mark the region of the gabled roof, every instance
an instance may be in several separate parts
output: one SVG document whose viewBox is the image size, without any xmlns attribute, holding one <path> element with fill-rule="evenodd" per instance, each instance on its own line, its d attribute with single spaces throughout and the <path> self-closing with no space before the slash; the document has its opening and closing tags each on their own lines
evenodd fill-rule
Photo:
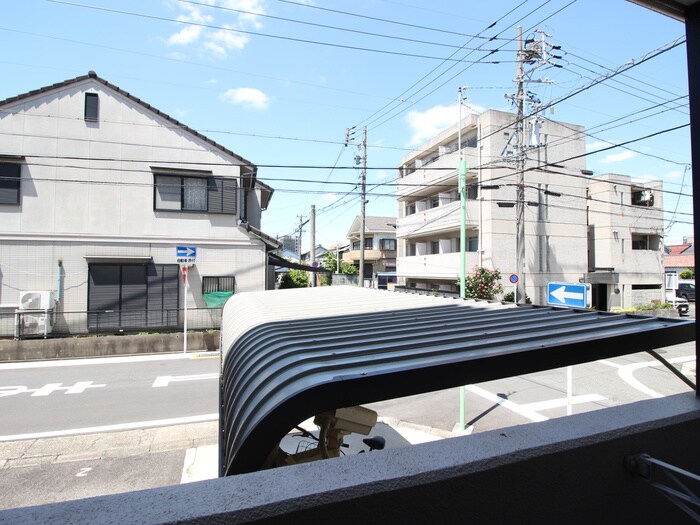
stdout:
<svg viewBox="0 0 700 525">
<path fill-rule="evenodd" d="M 671 256 L 675 255 L 679 255 L 685 252 L 691 245 L 687 244 L 684 244 L 680 245 L 666 245 L 667 253 L 667 255 Z"/>
<path fill-rule="evenodd" d="M 258 168 L 251 162 L 205 136 L 138 98 L 125 91 L 113 84 L 98 76 L 94 71 L 90 71 L 87 75 L 83 75 L 21 94 L 0 101 L 0 108 L 4 106 L 16 103 L 31 98 L 59 90 L 68 86 L 91 80 L 97 82 L 136 103 L 151 112 L 168 121 L 184 131 L 193 135 L 212 146 L 246 166 L 254 171 Z"/>
<path fill-rule="evenodd" d="M 386 232 L 395 234 L 396 228 L 396 217 L 382 216 L 365 216 L 365 233 L 382 233 Z M 361 218 L 360 216 L 356 216 L 348 232 L 348 237 L 354 234 L 359 234 Z"/>
</svg>

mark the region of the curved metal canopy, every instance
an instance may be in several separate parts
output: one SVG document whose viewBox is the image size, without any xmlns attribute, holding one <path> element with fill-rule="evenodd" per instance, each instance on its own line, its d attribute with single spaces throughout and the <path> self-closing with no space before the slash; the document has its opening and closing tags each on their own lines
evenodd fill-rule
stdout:
<svg viewBox="0 0 700 525">
<path fill-rule="evenodd" d="M 237 294 L 224 307 L 222 322 L 222 369 L 220 391 L 220 475 L 228 475 L 259 470 L 267 456 L 294 425 L 323 411 L 395 398 L 627 354 L 694 340 L 694 321 L 547 307 L 505 305 L 493 302 L 439 298 L 349 287 L 323 287 Z"/>
</svg>

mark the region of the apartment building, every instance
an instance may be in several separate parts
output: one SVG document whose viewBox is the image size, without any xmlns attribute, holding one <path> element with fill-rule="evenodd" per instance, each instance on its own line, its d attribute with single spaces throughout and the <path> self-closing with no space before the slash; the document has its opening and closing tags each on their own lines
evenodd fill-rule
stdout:
<svg viewBox="0 0 700 525">
<path fill-rule="evenodd" d="M 387 284 L 396 282 L 397 241 L 396 236 L 396 218 L 384 216 L 365 216 L 364 246 L 364 271 L 360 272 L 363 278 L 363 287 L 387 288 Z M 361 219 L 358 215 L 354 220 L 347 234 L 351 249 L 343 253 L 342 257 L 345 262 L 359 266 L 360 262 L 361 240 Z"/>
<path fill-rule="evenodd" d="M 109 329 L 117 331 L 178 326 L 182 322 L 183 284 L 180 267 L 188 265 L 188 307 L 207 308 L 210 295 L 273 288 L 274 273 L 268 265 L 267 252 L 280 244 L 260 231 L 261 213 L 269 203 L 273 189 L 257 180 L 255 165 L 93 73 L 0 101 L 0 312 L 12 312 L 23 305 L 22 291 L 43 291 L 50 299 L 52 325 L 70 333 Z M 178 245 L 195 249 L 178 255 Z M 68 312 L 88 312 L 81 320 Z"/>
<path fill-rule="evenodd" d="M 649 303 L 654 300 L 664 301 L 663 228 L 663 189 L 661 181 L 634 182 L 629 176 L 616 174 L 603 174 L 589 180 L 588 196 L 589 254 L 588 270 L 583 281 L 591 284 L 593 303 L 601 310 L 624 308 Z"/>
<path fill-rule="evenodd" d="M 516 252 L 517 225 L 516 206 L 519 181 L 513 138 L 515 115 L 489 109 L 481 114 L 472 114 L 462 120 L 460 133 L 456 124 L 405 156 L 399 164 L 397 237 L 398 241 L 397 273 L 399 285 L 418 288 L 457 291 L 460 265 L 460 224 L 461 218 L 457 171 L 460 156 L 459 141 L 467 164 L 466 247 L 467 273 L 478 265 L 499 270 L 504 278 L 517 273 Z M 589 282 L 595 290 L 594 301 L 607 309 L 619 304 L 614 297 L 620 275 L 625 275 L 620 307 L 640 298 L 644 294 L 632 292 L 632 282 L 636 290 L 662 283 L 663 271 L 659 264 L 658 244 L 650 241 L 648 251 L 657 251 L 634 262 L 628 252 L 624 268 L 616 261 L 618 272 L 600 273 L 600 268 L 616 267 L 609 259 L 620 253 L 611 251 L 607 259 L 601 241 L 619 225 L 618 232 L 638 233 L 655 231 L 662 226 L 660 198 L 650 206 L 632 203 L 640 192 L 629 190 L 624 205 L 641 211 L 647 222 L 637 231 L 629 225 L 624 229 L 611 215 L 619 211 L 614 204 L 604 204 L 615 195 L 604 195 L 593 210 L 596 214 L 591 224 L 588 209 L 590 191 L 598 192 L 611 185 L 603 180 L 591 190 L 590 184 L 599 179 L 585 169 L 585 128 L 574 124 L 532 119 L 524 124 L 528 140 L 524 177 L 524 258 L 520 280 L 524 280 L 527 297 L 537 304 L 547 304 L 547 285 L 551 282 Z M 597 247 L 594 266 L 590 266 L 589 246 Z M 656 183 L 648 189 L 655 195 L 660 193 Z M 589 242 L 589 235 L 600 240 L 598 244 Z M 506 293 L 513 289 L 504 285 Z"/>
</svg>

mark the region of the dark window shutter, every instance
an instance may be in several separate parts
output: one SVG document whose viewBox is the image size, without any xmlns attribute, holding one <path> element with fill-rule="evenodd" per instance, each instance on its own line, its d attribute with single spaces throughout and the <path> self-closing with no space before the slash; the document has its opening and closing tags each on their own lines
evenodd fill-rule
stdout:
<svg viewBox="0 0 700 525">
<path fill-rule="evenodd" d="M 148 312 L 148 327 L 176 327 L 178 324 L 178 307 L 179 265 L 158 265 L 150 264 L 147 268 L 148 290 L 147 306 Z"/>
<path fill-rule="evenodd" d="M 223 188 L 223 192 L 222 213 L 229 214 L 237 214 L 237 181 L 232 179 L 222 179 Z"/>
<path fill-rule="evenodd" d="M 16 163 L 0 163 L 0 204 L 19 204 L 20 188 L 21 165 Z"/>
<path fill-rule="evenodd" d="M 212 177 L 208 179 L 208 213 L 222 213 L 223 180 L 219 178 Z"/>
<path fill-rule="evenodd" d="M 84 119 L 88 121 L 97 121 L 99 116 L 99 99 L 97 93 L 85 93 L 85 98 Z"/>
<path fill-rule="evenodd" d="M 146 265 L 122 265 L 121 269 L 122 273 L 121 280 L 121 304 L 122 316 L 121 323 L 123 327 L 134 328 L 146 326 L 147 290 Z"/>
<path fill-rule="evenodd" d="M 88 271 L 89 277 L 88 286 L 88 330 L 93 331 L 107 330 L 119 327 L 120 295 L 120 265 L 90 265 Z"/>
</svg>

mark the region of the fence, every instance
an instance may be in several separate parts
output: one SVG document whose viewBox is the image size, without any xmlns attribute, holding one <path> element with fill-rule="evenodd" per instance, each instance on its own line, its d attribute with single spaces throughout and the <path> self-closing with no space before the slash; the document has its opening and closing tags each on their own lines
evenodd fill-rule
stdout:
<svg viewBox="0 0 700 525">
<path fill-rule="evenodd" d="M 86 334 L 116 334 L 146 332 L 170 332 L 182 330 L 184 325 L 184 309 L 169 309 L 167 310 L 132 310 L 63 312 L 59 311 L 23 311 L 0 313 L 0 337 L 22 338 L 52 336 L 68 336 Z M 188 330 L 220 329 L 221 320 L 221 308 L 187 308 Z"/>
</svg>

